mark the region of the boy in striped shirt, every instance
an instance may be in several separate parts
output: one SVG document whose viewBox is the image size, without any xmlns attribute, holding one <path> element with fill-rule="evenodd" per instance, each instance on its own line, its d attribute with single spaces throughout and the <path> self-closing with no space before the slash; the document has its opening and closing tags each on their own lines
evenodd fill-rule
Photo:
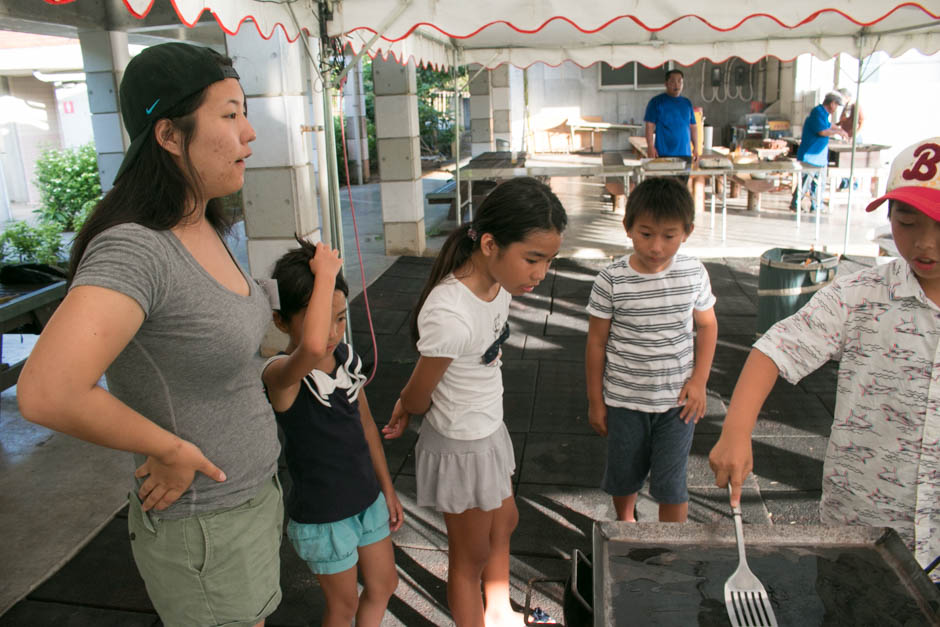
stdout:
<svg viewBox="0 0 940 627">
<path fill-rule="evenodd" d="M 645 179 L 628 198 L 624 220 L 625 231 L 633 243 L 633 252 L 612 263 L 596 277 L 587 309 L 590 316 L 586 355 L 586 376 L 590 425 L 609 441 L 602 489 L 611 494 L 618 520 L 635 521 L 636 496 L 649 475 L 651 496 L 659 503 L 659 521 L 685 522 L 688 510 L 686 471 L 695 423 L 705 414 L 706 384 L 714 355 L 717 338 L 717 322 L 713 308 L 715 301 L 706 269 L 698 259 L 676 253 L 694 229 L 694 204 L 687 188 L 672 177 Z"/>
</svg>

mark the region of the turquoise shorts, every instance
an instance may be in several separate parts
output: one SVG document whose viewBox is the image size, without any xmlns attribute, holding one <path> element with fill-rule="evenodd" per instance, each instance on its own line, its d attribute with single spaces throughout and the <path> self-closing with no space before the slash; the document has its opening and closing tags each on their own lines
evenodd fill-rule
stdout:
<svg viewBox="0 0 940 627">
<path fill-rule="evenodd" d="M 287 528 L 287 534 L 298 555 L 306 562 L 314 574 L 323 575 L 337 574 L 353 567 L 358 561 L 358 548 L 369 545 L 382 540 L 390 535 L 389 522 L 389 513 L 384 495 L 381 492 L 369 507 L 357 514 L 335 522 L 318 524 L 299 523 L 290 518 Z"/>
</svg>

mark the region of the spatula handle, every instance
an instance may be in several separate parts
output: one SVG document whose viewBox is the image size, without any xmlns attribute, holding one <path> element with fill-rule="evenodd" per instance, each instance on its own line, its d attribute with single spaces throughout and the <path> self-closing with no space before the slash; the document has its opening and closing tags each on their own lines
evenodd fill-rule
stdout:
<svg viewBox="0 0 940 627">
<path fill-rule="evenodd" d="M 744 545 L 742 514 L 740 506 L 732 506 L 733 517 L 735 526 L 736 540 L 739 558 L 739 560 L 742 564 L 746 564 L 746 559 Z M 731 488 L 730 480 L 728 484 L 729 498 L 730 498 L 732 488 Z"/>
</svg>

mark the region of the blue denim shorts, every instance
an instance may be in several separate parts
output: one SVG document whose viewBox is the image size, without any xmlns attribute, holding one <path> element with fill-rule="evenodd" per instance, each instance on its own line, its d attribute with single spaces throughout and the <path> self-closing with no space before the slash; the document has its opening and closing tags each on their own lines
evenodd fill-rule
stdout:
<svg viewBox="0 0 940 627">
<path fill-rule="evenodd" d="M 607 406 L 608 446 L 607 461 L 601 489 L 614 496 L 625 496 L 639 492 L 648 476 L 650 480 L 650 494 L 658 503 L 679 504 L 688 502 L 687 477 L 687 463 L 694 431 L 694 422 L 685 423 L 679 416 L 683 407 L 676 407 L 662 413 L 649 413 L 618 407 Z"/>
<path fill-rule="evenodd" d="M 350 517 L 330 523 L 315 524 L 299 523 L 290 518 L 287 528 L 287 534 L 299 557 L 305 561 L 314 574 L 325 575 L 337 574 L 353 567 L 358 561 L 358 548 L 380 541 L 390 535 L 389 520 L 389 513 L 384 495 L 380 492 L 378 497 L 368 508 Z"/>
</svg>

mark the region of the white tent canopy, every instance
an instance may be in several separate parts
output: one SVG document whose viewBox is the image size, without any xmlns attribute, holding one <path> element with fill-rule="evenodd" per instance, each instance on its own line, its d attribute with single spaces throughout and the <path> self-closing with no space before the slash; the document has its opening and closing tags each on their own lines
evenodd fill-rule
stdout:
<svg viewBox="0 0 940 627">
<path fill-rule="evenodd" d="M 554 66 L 568 60 L 585 67 L 601 60 L 616 67 L 632 61 L 655 67 L 670 59 L 686 66 L 704 58 L 719 62 L 735 56 L 751 63 L 769 55 L 788 61 L 806 52 L 824 60 L 843 52 L 857 56 L 879 50 L 895 57 L 913 48 L 930 55 L 940 50 L 940 1 L 902 2 L 895 0 L 843 0 L 832 8 L 813 0 L 765 0 L 662 2 L 608 0 L 574 3 L 567 0 L 475 0 L 334 0 L 333 13 L 326 26 L 328 35 L 343 37 L 356 52 L 371 41 L 368 52 L 445 68 L 455 62 L 454 49 L 459 50 L 459 64 L 475 63 L 490 68 L 507 63 L 523 68 L 540 61 Z M 317 1 L 273 2 L 262 0 L 171 0 L 182 23 L 194 25 L 204 10 L 211 11 L 222 28 L 233 34 L 250 17 L 263 37 L 270 37 L 279 27 L 292 39 L 303 30 L 315 36 L 321 33 Z M 123 0 L 130 10 L 138 16 L 146 15 L 154 0 Z"/>
</svg>

